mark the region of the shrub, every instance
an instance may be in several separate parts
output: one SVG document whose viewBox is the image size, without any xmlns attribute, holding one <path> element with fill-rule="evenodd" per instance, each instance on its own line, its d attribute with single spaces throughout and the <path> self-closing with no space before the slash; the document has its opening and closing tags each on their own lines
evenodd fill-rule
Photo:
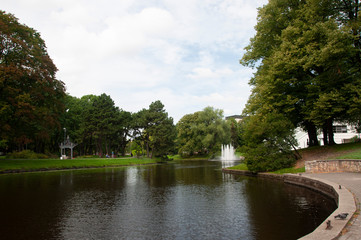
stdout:
<svg viewBox="0 0 361 240">
<path fill-rule="evenodd" d="M 86 155 L 82 156 L 79 156 L 79 158 L 100 158 L 100 156 L 98 155 Z"/>
<path fill-rule="evenodd" d="M 6 158 L 9 159 L 45 159 L 49 158 L 48 156 L 44 154 L 36 153 L 30 150 L 24 150 L 20 152 L 13 152 L 7 155 Z"/>
</svg>

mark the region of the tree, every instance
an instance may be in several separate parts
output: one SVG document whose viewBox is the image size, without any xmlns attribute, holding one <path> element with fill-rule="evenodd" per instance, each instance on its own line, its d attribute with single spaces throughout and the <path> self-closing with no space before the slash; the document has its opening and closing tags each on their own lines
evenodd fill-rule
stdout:
<svg viewBox="0 0 361 240">
<path fill-rule="evenodd" d="M 272 111 L 272 112 L 262 114 L 260 113 L 246 117 L 244 121 L 245 123 L 244 132 L 245 146 L 243 146 L 247 166 L 250 171 L 258 172 L 263 171 L 269 171 L 289 167 L 291 167 L 298 156 L 293 153 L 292 150 L 296 150 L 297 141 L 294 137 L 294 126 L 290 121 L 281 114 Z"/>
<path fill-rule="evenodd" d="M 149 109 L 143 109 L 137 113 L 136 117 L 135 122 L 137 126 L 135 130 L 136 138 L 141 140 L 144 144 L 146 148 L 147 157 L 151 157 L 156 156 L 165 158 L 168 153 L 172 152 L 175 145 L 175 139 L 176 135 L 174 123 L 172 118 L 168 117 L 168 113 L 164 110 L 164 106 L 160 100 L 153 102 L 149 105 Z"/>
<path fill-rule="evenodd" d="M 115 149 L 115 153 L 120 152 L 122 156 L 125 156 L 126 152 L 126 148 L 131 139 L 132 123 L 133 119 L 133 115 L 129 112 L 128 112 L 121 109 L 120 110 L 116 112 L 116 118 L 114 124 L 114 134 L 112 134 L 109 138 L 111 143 L 110 145 L 112 149 Z"/>
<path fill-rule="evenodd" d="M 129 138 L 132 126 L 132 114 L 122 110 L 115 106 L 111 97 L 105 94 L 101 94 L 100 96 L 90 95 L 86 95 L 79 99 L 68 95 L 65 102 L 66 110 L 62 118 L 62 126 L 65 127 L 70 138 L 78 143 L 77 151 L 81 154 L 93 154 L 97 153 L 102 156 L 105 153 L 109 154 L 113 152 L 117 154 L 119 152 L 124 156 L 127 143 L 131 140 Z"/>
<path fill-rule="evenodd" d="M 199 112 L 196 112 L 196 113 L 184 115 L 179 121 L 176 126 L 177 132 L 177 145 L 179 154 L 184 156 L 187 155 L 193 155 L 193 153 L 198 152 L 203 148 L 200 144 L 202 142 L 198 139 L 202 136 L 197 136 L 194 131 L 195 131 L 195 126 L 199 125 L 198 124 L 197 121 Z"/>
<path fill-rule="evenodd" d="M 228 120 L 227 121 L 230 126 L 231 136 L 231 144 L 235 149 L 239 147 L 240 145 L 239 132 L 240 134 L 240 126 L 234 118 L 232 118 Z"/>
<path fill-rule="evenodd" d="M 63 99 L 65 95 L 65 91 L 64 84 L 55 77 L 57 69 L 47 52 L 45 43 L 41 38 L 39 33 L 33 29 L 19 23 L 17 18 L 0 10 L 0 123 L 1 128 L 0 139 L 2 146 L 6 145 L 7 150 L 22 150 L 26 148 L 30 148 L 38 152 L 44 152 L 49 146 L 51 136 L 55 131 L 60 129 L 59 117 L 63 110 Z"/>
<path fill-rule="evenodd" d="M 260 10 L 256 36 L 252 40 L 241 62 L 245 65 L 254 66 L 255 62 L 261 61 L 256 74 L 251 83 L 254 87 L 244 114 L 254 114 L 265 106 L 270 106 L 286 116 L 296 126 L 301 126 L 308 131 L 311 146 L 318 144 L 317 137 L 317 127 L 324 129 L 325 134 L 328 144 L 334 144 L 332 124 L 335 119 L 340 120 L 350 119 L 349 112 L 356 112 L 349 107 L 356 105 L 349 102 L 360 100 L 360 94 L 348 95 L 349 87 L 360 88 L 359 71 L 353 70 L 360 67 L 354 62 L 360 49 L 356 47 L 354 29 L 339 19 L 345 19 L 345 13 L 340 13 L 334 10 L 338 7 L 347 5 L 350 1 L 316 0 L 304 1 L 282 0 L 271 0 L 265 7 Z M 354 12 L 351 10 L 347 12 L 353 16 Z"/>
<path fill-rule="evenodd" d="M 210 107 L 206 107 L 204 110 L 183 116 L 177 125 L 177 140 L 179 148 L 179 154 L 188 156 L 192 155 L 196 153 L 201 154 L 207 154 L 209 153 L 214 154 L 221 149 L 221 144 L 227 144 L 231 143 L 231 134 L 230 125 L 223 118 L 223 111 Z"/>
</svg>

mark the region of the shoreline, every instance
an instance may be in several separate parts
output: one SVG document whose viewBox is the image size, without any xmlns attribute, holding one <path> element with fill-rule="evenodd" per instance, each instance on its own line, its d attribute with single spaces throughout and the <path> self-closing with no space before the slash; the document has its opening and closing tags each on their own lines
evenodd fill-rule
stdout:
<svg viewBox="0 0 361 240">
<path fill-rule="evenodd" d="M 161 164 L 159 163 L 146 163 L 142 164 L 138 164 L 122 165 L 102 166 L 89 166 L 81 167 L 61 168 L 43 168 L 28 170 L 17 169 L 11 170 L 0 171 L 0 175 L 3 174 L 10 174 L 29 173 L 43 172 L 58 171 L 77 170 L 87 169 L 91 169 L 110 168 L 128 167 L 135 166 L 141 166 L 152 165 Z"/>
<path fill-rule="evenodd" d="M 37 167 L 26 169 L 19 167 L 21 168 L 8 169 L 0 170 L 0 175 L 5 174 L 12 174 L 40 172 L 60 171 L 75 170 L 88 169 L 109 168 L 129 167 L 134 166 L 140 166 L 153 165 L 160 164 L 160 162 L 139 163 L 133 162 L 135 163 L 119 164 L 99 165 L 99 166 L 88 164 L 90 165 L 85 165 L 75 166 L 71 165 L 67 166 L 63 166 L 43 167 Z"/>
</svg>

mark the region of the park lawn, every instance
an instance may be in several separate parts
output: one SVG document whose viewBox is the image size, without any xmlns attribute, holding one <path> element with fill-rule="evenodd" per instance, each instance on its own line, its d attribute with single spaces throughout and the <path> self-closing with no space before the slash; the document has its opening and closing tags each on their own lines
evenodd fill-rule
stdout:
<svg viewBox="0 0 361 240">
<path fill-rule="evenodd" d="M 127 166 L 136 165 L 153 164 L 157 163 L 158 159 L 140 158 L 119 158 L 111 159 L 107 158 L 97 159 L 90 159 L 69 159 L 65 160 L 53 159 L 37 159 L 29 160 L 31 159 L 12 160 L 0 159 L 0 173 L 13 172 L 22 172 L 33 171 L 50 170 L 71 169 L 82 168 L 89 168 L 108 167 Z"/>
<path fill-rule="evenodd" d="M 229 167 L 227 169 L 235 170 L 248 171 L 247 165 L 243 163 L 240 164 L 235 166 Z"/>
<path fill-rule="evenodd" d="M 289 168 L 281 169 L 276 171 L 270 172 L 269 173 L 279 174 L 294 173 L 300 173 L 305 172 L 305 168 L 304 167 L 302 168 Z M 232 167 L 226 168 L 228 169 L 235 170 L 248 171 L 247 165 L 243 163 Z"/>
<path fill-rule="evenodd" d="M 278 170 L 271 172 L 270 173 L 278 174 L 282 174 L 293 173 L 291 174 L 304 173 L 305 171 L 305 167 L 300 168 L 296 168 L 292 167 L 293 168 L 286 168 Z"/>
<path fill-rule="evenodd" d="M 354 151 L 353 151 L 349 153 L 347 153 L 343 155 L 336 157 L 336 159 L 361 159 L 361 149 L 359 149 Z"/>
</svg>

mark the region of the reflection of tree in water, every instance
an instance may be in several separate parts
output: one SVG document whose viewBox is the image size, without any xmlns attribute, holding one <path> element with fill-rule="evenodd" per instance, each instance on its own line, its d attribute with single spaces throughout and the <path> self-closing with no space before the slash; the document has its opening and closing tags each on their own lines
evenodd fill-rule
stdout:
<svg viewBox="0 0 361 240">
<path fill-rule="evenodd" d="M 256 239 L 296 239 L 311 232 L 323 222 L 336 207 L 335 201 L 325 196 L 305 188 L 283 183 L 282 181 L 258 178 L 248 178 L 246 185 L 246 198 L 248 202 L 250 214 L 250 220 L 252 224 L 257 230 L 255 232 L 257 236 Z"/>
</svg>

